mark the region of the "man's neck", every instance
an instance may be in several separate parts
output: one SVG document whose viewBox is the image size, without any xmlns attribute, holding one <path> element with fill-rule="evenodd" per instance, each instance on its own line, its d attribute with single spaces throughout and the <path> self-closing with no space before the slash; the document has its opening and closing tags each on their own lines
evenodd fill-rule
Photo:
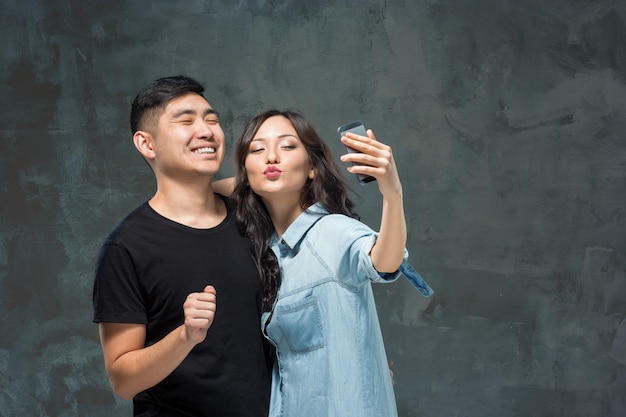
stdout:
<svg viewBox="0 0 626 417">
<path fill-rule="evenodd" d="M 214 227 L 220 224 L 226 218 L 226 208 L 222 199 L 214 193 L 210 182 L 206 182 L 201 184 L 185 183 L 185 184 L 166 182 L 160 182 L 157 186 L 157 191 L 149 202 L 150 206 L 159 214 L 171 220 L 189 227 L 201 229 L 206 229 Z"/>
</svg>

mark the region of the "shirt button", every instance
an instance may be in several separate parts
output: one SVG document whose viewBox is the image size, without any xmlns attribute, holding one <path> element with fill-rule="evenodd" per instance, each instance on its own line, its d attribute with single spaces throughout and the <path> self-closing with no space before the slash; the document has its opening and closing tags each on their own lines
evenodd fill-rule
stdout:
<svg viewBox="0 0 626 417">
<path fill-rule="evenodd" d="M 282 244 L 286 244 L 285 240 L 283 239 L 282 238 L 280 243 Z"/>
</svg>

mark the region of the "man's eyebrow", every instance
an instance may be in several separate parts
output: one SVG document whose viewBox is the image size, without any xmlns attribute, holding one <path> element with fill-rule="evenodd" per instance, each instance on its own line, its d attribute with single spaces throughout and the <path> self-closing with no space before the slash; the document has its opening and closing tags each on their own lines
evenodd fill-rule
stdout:
<svg viewBox="0 0 626 417">
<path fill-rule="evenodd" d="M 178 118 L 185 115 L 196 115 L 197 113 L 195 110 L 191 109 L 181 109 L 173 114 L 173 118 Z M 213 114 L 219 117 L 219 115 L 217 111 L 213 109 L 207 109 L 204 113 L 205 118 L 208 115 Z"/>
</svg>

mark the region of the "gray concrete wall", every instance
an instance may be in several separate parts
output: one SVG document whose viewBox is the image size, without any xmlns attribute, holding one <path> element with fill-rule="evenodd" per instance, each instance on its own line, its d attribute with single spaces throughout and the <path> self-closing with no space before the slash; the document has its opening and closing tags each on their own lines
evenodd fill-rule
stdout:
<svg viewBox="0 0 626 417">
<path fill-rule="evenodd" d="M 250 116 L 269 106 L 298 108 L 311 118 L 338 155 L 342 151 L 335 134 L 336 126 L 360 117 L 394 150 L 404 183 L 411 261 L 437 291 L 435 299 L 424 300 L 403 281 L 375 288 L 388 355 L 393 360 L 400 416 L 423 416 L 626 416 L 626 238 L 626 4 L 622 1 L 410 0 L 144 1 L 4 1 L 0 7 L 0 356 L 0 416 L 96 416 L 131 415 L 130 403 L 113 396 L 104 372 L 96 325 L 91 323 L 91 289 L 96 253 L 104 238 L 121 217 L 150 196 L 154 189 L 151 173 L 131 145 L 128 121 L 130 101 L 142 86 L 156 77 L 185 73 L 205 83 L 210 102 L 221 111 L 227 137 L 233 142 Z M 361 187 L 350 177 L 363 219 L 377 229 L 380 199 L 375 186 Z M 222 175 L 232 175 L 232 145 Z"/>
</svg>

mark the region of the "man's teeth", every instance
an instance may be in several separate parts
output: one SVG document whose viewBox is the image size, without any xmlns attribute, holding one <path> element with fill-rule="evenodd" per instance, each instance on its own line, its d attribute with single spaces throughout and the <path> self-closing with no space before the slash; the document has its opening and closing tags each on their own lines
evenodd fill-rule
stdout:
<svg viewBox="0 0 626 417">
<path fill-rule="evenodd" d="M 200 148 L 194 151 L 196 153 L 205 154 L 214 153 L 216 152 L 215 148 L 211 147 L 202 147 L 204 148 Z"/>
</svg>

